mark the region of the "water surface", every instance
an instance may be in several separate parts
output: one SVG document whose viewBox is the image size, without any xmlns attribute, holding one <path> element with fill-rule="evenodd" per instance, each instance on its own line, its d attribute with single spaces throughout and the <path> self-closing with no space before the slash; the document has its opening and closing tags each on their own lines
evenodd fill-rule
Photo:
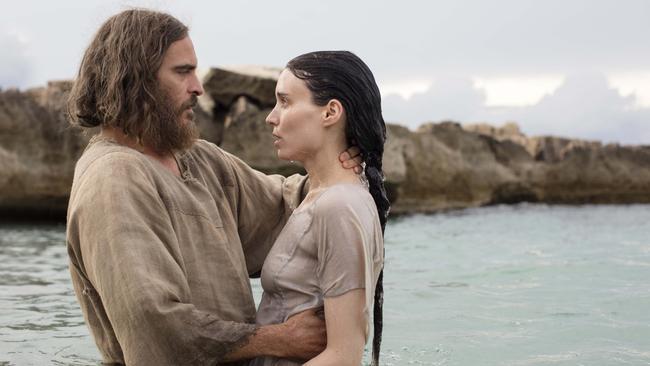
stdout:
<svg viewBox="0 0 650 366">
<path fill-rule="evenodd" d="M 386 231 L 385 324 L 382 358 L 385 365 L 646 365 L 650 363 L 650 205 L 605 206 L 571 206 L 517 205 L 471 209 L 440 214 L 403 217 L 390 221 Z M 85 326 L 70 283 L 63 225 L 4 225 L 0 228 L 0 365 L 95 365 L 101 359 Z M 255 296 L 259 299 L 260 286 L 254 281 Z"/>
</svg>

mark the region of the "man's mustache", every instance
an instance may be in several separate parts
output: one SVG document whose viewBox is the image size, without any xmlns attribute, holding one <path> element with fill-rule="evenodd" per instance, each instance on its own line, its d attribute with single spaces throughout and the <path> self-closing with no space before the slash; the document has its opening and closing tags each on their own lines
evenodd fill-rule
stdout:
<svg viewBox="0 0 650 366">
<path fill-rule="evenodd" d="M 193 108 L 197 106 L 198 104 L 198 99 L 197 95 L 193 94 L 192 94 L 190 98 L 181 105 L 181 111 L 183 111 L 189 108 Z"/>
</svg>

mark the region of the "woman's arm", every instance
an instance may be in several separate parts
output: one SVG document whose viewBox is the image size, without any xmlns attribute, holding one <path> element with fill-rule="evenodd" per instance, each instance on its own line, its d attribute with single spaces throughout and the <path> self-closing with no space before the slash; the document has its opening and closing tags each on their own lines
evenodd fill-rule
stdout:
<svg viewBox="0 0 650 366">
<path fill-rule="evenodd" d="M 365 303 L 365 289 L 355 289 L 335 297 L 325 297 L 324 302 L 327 336 L 327 348 L 316 357 L 305 364 L 305 366 L 319 366 L 332 365 L 343 366 L 347 365 L 354 366 L 360 366 L 365 343 L 366 317 L 364 313 Z"/>
</svg>

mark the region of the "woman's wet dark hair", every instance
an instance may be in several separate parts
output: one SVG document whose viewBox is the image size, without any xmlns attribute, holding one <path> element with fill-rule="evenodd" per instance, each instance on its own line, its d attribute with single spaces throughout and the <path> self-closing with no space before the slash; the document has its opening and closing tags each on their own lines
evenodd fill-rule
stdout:
<svg viewBox="0 0 650 366">
<path fill-rule="evenodd" d="M 333 99 L 337 100 L 343 105 L 347 119 L 346 132 L 348 144 L 358 146 L 365 165 L 364 171 L 369 184 L 369 189 L 377 208 L 382 230 L 384 232 L 390 205 L 384 185 L 384 178 L 382 168 L 382 161 L 386 136 L 386 129 L 381 110 L 381 96 L 373 75 L 369 68 L 359 57 L 348 51 L 319 51 L 301 55 L 289 61 L 286 67 L 294 75 L 305 82 L 312 95 L 315 105 L 323 106 Z M 374 324 L 372 365 L 378 365 L 383 323 L 383 267 L 375 289 L 374 306 Z"/>
</svg>

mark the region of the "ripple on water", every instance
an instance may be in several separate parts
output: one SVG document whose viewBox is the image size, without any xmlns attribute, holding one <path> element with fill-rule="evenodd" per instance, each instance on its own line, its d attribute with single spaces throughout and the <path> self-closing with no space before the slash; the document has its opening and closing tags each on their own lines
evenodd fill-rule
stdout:
<svg viewBox="0 0 650 366">
<path fill-rule="evenodd" d="M 469 287 L 469 284 L 462 282 L 452 282 L 440 283 L 438 282 L 432 281 L 428 283 L 428 287 L 435 288 L 462 288 Z"/>
<path fill-rule="evenodd" d="M 38 286 L 46 286 L 54 283 L 41 278 L 29 275 L 18 275 L 9 273 L 9 270 L 4 272 L 0 273 L 0 285 L 15 286 L 33 285 Z"/>
</svg>

